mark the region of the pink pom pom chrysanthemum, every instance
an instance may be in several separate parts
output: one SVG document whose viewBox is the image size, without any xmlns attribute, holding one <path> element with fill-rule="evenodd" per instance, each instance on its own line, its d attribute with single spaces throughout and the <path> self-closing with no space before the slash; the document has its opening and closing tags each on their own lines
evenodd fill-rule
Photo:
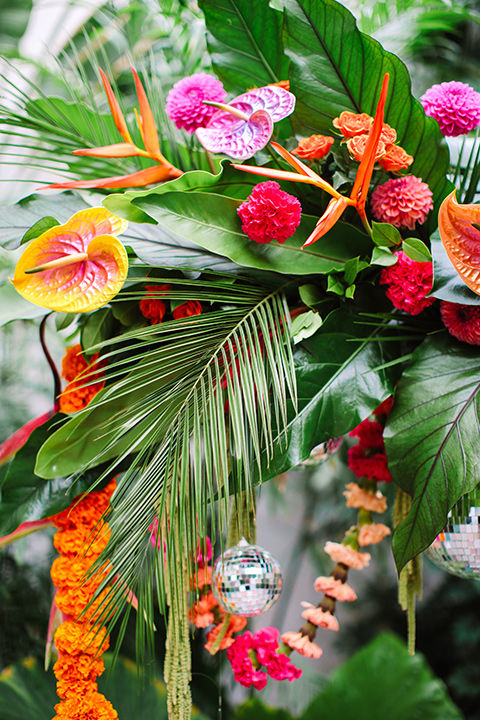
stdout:
<svg viewBox="0 0 480 720">
<path fill-rule="evenodd" d="M 440 310 L 442 319 L 445 326 L 451 335 L 464 342 L 475 345 L 480 345 L 480 307 L 468 305 L 453 303 L 443 300 L 440 304 Z"/>
<path fill-rule="evenodd" d="M 218 109 L 205 104 L 204 101 L 223 102 L 226 98 L 227 94 L 221 82 L 212 76 L 205 73 L 199 73 L 184 78 L 176 83 L 167 95 L 166 113 L 178 128 L 183 128 L 191 134 L 201 127 L 205 127 Z"/>
<path fill-rule="evenodd" d="M 443 136 L 454 137 L 468 133 L 480 124 L 480 94 L 471 88 L 468 84 L 455 81 L 432 85 L 420 99 L 426 114 L 438 121 Z"/>
<path fill-rule="evenodd" d="M 294 234 L 301 220 L 301 205 L 297 198 L 281 190 L 279 184 L 273 181 L 266 181 L 255 186 L 250 196 L 238 207 L 238 214 L 242 222 L 242 231 L 252 240 L 259 243 L 268 243 L 274 240 L 283 243 Z"/>
<path fill-rule="evenodd" d="M 417 315 L 434 302 L 435 298 L 425 296 L 432 290 L 433 280 L 432 262 L 418 262 L 411 259 L 402 251 L 398 251 L 394 254 L 398 257 L 397 263 L 383 269 L 380 278 L 380 284 L 389 284 L 386 294 L 394 306 L 412 315 Z"/>
<path fill-rule="evenodd" d="M 411 175 L 393 179 L 377 187 L 372 194 L 371 201 L 372 212 L 376 219 L 382 222 L 391 224 L 398 228 L 407 228 L 413 231 L 416 221 L 420 224 L 424 223 L 428 215 L 429 211 L 433 209 L 432 193 L 428 185 L 419 178 Z"/>
</svg>

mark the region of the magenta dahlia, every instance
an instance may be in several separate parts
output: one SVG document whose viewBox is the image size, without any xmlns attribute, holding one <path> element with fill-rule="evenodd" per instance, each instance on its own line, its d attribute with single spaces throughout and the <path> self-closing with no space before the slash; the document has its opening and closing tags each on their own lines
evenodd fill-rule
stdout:
<svg viewBox="0 0 480 720">
<path fill-rule="evenodd" d="M 371 206 L 374 217 L 381 222 L 389 223 L 398 228 L 414 229 L 416 222 L 420 224 L 424 223 L 428 215 L 429 211 L 433 209 L 432 193 L 428 185 L 419 178 L 412 175 L 392 179 L 376 188 L 371 197 Z"/>
<path fill-rule="evenodd" d="M 455 81 L 432 85 L 420 99 L 426 114 L 436 119 L 444 136 L 454 137 L 468 133 L 480 124 L 480 94 L 467 84 Z"/>
<path fill-rule="evenodd" d="M 238 214 L 242 222 L 242 231 L 252 240 L 259 243 L 268 243 L 273 240 L 283 243 L 294 234 L 301 220 L 301 205 L 297 198 L 282 190 L 277 182 L 267 181 L 256 185 L 247 199 L 238 207 Z"/>
<path fill-rule="evenodd" d="M 398 251 L 394 254 L 398 257 L 397 263 L 383 269 L 380 278 L 380 284 L 389 284 L 386 294 L 396 308 L 403 310 L 412 315 L 418 314 L 431 304 L 435 302 L 435 298 L 425 296 L 432 290 L 433 280 L 433 270 L 431 262 L 418 262 L 411 259 L 402 251 Z"/>
<path fill-rule="evenodd" d="M 205 127 L 213 115 L 217 112 L 217 108 L 205 105 L 203 101 L 224 102 L 227 95 L 221 82 L 212 76 L 205 73 L 199 73 L 184 78 L 176 83 L 168 94 L 166 104 L 166 113 L 178 128 L 184 128 L 190 135 L 198 128 Z"/>
<path fill-rule="evenodd" d="M 474 345 L 480 345 L 480 306 L 476 306 L 453 303 L 443 300 L 440 304 L 440 310 L 442 319 L 445 326 L 451 335 L 464 342 Z"/>
</svg>

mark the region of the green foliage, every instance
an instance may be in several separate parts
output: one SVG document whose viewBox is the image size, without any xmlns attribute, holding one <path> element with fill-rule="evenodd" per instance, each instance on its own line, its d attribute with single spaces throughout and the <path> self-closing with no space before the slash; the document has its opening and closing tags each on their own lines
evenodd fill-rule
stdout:
<svg viewBox="0 0 480 720">
<path fill-rule="evenodd" d="M 288 79 L 288 59 L 283 52 L 281 35 L 282 27 L 282 13 L 272 8 L 267 0 L 200 0 L 200 7 L 203 11 L 208 32 L 207 41 L 214 69 L 229 91 L 240 94 L 252 87 L 258 87 Z"/>
<path fill-rule="evenodd" d="M 161 195 L 152 194 L 135 200 L 134 204 L 156 219 L 162 227 L 187 239 L 192 238 L 197 245 L 217 254 L 226 256 L 239 265 L 287 274 L 299 274 L 326 273 L 335 269 L 342 269 L 346 260 L 369 247 L 368 237 L 353 227 L 339 222 L 321 242 L 302 250 L 302 246 L 315 227 L 316 218 L 304 215 L 295 235 L 282 244 L 272 242 L 268 244 L 254 243 L 243 233 L 237 211 L 239 201 L 215 194 L 170 192 Z"/>
<path fill-rule="evenodd" d="M 443 529 L 449 510 L 462 495 L 477 486 L 479 480 L 480 450 L 478 440 L 479 418 L 478 408 L 480 387 L 479 374 L 480 362 L 476 348 L 456 341 L 445 332 L 426 339 L 413 354 L 411 362 L 399 381 L 394 407 L 385 429 L 385 442 L 390 470 L 396 482 L 413 497 L 412 508 L 407 518 L 396 529 L 393 540 L 394 553 L 399 570 L 413 557 L 425 549 Z"/>
<path fill-rule="evenodd" d="M 291 90 L 298 97 L 293 121 L 298 131 L 306 135 L 314 133 L 332 133 L 332 119 L 345 110 L 374 115 L 383 75 L 390 72 L 390 83 L 386 107 L 385 120 L 396 129 L 398 143 L 416 159 L 408 171 L 423 179 L 432 190 L 436 207 L 452 188 L 446 177 L 449 162 L 448 151 L 436 121 L 426 116 L 420 104 L 411 94 L 408 71 L 400 60 L 386 51 L 374 40 L 358 31 L 353 16 L 341 5 L 333 0 L 282 0 L 285 13 L 284 44 L 291 61 L 290 72 Z"/>
<path fill-rule="evenodd" d="M 13 4 L 7 0 L 0 0 L 0 54 L 8 56 L 16 55 L 17 46 L 18 42 L 24 33 L 26 29 L 32 8 L 32 0 L 18 0 Z"/>
<path fill-rule="evenodd" d="M 420 654 L 410 657 L 403 642 L 393 635 L 383 634 L 345 663 L 335 674 L 330 683 L 311 704 L 301 716 L 301 720 L 316 720 L 324 717 L 330 720 L 367 720 L 382 717 L 395 720 L 462 720 L 462 714 L 452 703 L 442 683 L 436 679 Z"/>
</svg>

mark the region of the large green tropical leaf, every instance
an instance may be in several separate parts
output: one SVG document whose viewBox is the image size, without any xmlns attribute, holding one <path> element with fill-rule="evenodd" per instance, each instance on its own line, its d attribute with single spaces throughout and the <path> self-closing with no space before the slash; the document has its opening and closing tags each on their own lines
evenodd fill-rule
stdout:
<svg viewBox="0 0 480 720">
<path fill-rule="evenodd" d="M 59 512 L 68 507 L 74 497 L 89 489 L 102 471 L 96 469 L 88 471 L 80 477 L 61 475 L 58 471 L 53 478 L 46 480 L 35 474 L 34 469 L 39 449 L 63 419 L 57 415 L 34 431 L 27 442 L 16 454 L 9 466 L 1 486 L 0 521 L 0 536 L 7 535 L 24 522 L 39 520 Z"/>
<path fill-rule="evenodd" d="M 456 341 L 446 333 L 426 339 L 414 352 L 411 363 L 400 379 L 396 393 L 394 407 L 385 429 L 385 443 L 390 469 L 395 481 L 412 496 L 412 507 L 408 516 L 396 529 L 393 540 L 394 553 L 399 570 L 413 557 L 425 549 L 443 529 L 450 509 L 460 497 L 478 485 L 480 481 L 480 428 L 479 419 L 480 359 L 477 348 Z"/>
<path fill-rule="evenodd" d="M 411 83 L 406 66 L 395 56 L 387 52 L 374 40 L 358 31 L 353 15 L 335 0 L 282 0 L 285 16 L 283 39 L 286 51 L 291 61 L 290 69 L 291 91 L 298 97 L 293 120 L 299 132 L 305 135 L 320 133 L 333 134 L 332 120 L 344 110 L 374 114 L 384 73 L 390 72 L 390 80 L 385 119 L 397 132 L 397 142 L 416 159 L 408 171 L 427 182 L 433 193 L 436 206 L 453 187 L 446 177 L 449 161 L 448 150 L 435 120 L 426 116 L 421 105 L 411 94 Z"/>
<path fill-rule="evenodd" d="M 370 415 L 380 402 L 392 393 L 399 373 L 398 366 L 380 368 L 391 359 L 390 344 L 381 343 L 382 328 L 361 324 L 361 318 L 339 310 L 330 314 L 321 328 L 314 336 L 295 348 L 294 357 L 298 398 L 298 412 L 291 411 L 286 431 L 286 445 L 277 445 L 273 460 L 264 459 L 262 470 L 262 480 L 279 475 L 308 458 L 313 447 L 327 439 L 344 435 Z"/>
<path fill-rule="evenodd" d="M 437 229 L 431 239 L 431 249 L 433 260 L 433 270 L 434 280 L 431 294 L 438 299 L 460 304 L 473 305 L 480 305 L 480 296 L 473 292 L 464 282 L 453 266 L 446 252 Z"/>
<path fill-rule="evenodd" d="M 252 87 L 259 87 L 287 79 L 288 67 L 288 59 L 283 52 L 281 32 L 282 28 L 282 13 L 270 7 L 269 0 L 200 0 L 200 7 L 204 13 L 208 32 L 207 42 L 214 69 L 229 91 L 240 94 Z"/>
<path fill-rule="evenodd" d="M 134 200 L 134 204 L 156 219 L 162 227 L 184 238 L 191 240 L 201 247 L 229 258 L 239 265 L 293 275 L 299 275 L 329 272 L 333 270 L 341 270 L 348 259 L 361 255 L 369 250 L 370 242 L 366 235 L 350 225 L 339 223 L 320 241 L 305 250 L 301 247 L 315 227 L 316 218 L 304 215 L 301 223 L 294 235 L 281 245 L 275 241 L 268 244 L 255 243 L 243 233 L 237 211 L 239 200 L 215 194 L 170 192 L 160 195 L 152 194 Z"/>
<path fill-rule="evenodd" d="M 393 720 L 462 720 L 462 713 L 453 704 L 443 683 L 435 677 L 421 655 L 410 656 L 403 642 L 393 635 L 383 634 L 371 642 L 368 646 L 357 653 L 338 669 L 329 684 L 313 701 L 301 716 L 301 720 L 371 720 L 375 718 L 387 718 Z"/>
</svg>

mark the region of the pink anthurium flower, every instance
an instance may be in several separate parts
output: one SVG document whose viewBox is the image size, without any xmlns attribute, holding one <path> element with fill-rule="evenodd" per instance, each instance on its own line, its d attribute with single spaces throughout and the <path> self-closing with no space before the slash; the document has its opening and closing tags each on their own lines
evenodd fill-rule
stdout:
<svg viewBox="0 0 480 720">
<path fill-rule="evenodd" d="M 12 282 L 15 288 L 24 298 L 37 305 L 51 310 L 63 312 L 89 312 L 106 304 L 119 292 L 127 277 L 128 261 L 126 250 L 116 236 L 126 229 L 128 223 L 100 206 L 75 213 L 64 225 L 54 226 L 29 243 L 17 264 Z"/>
<path fill-rule="evenodd" d="M 197 128 L 196 133 L 201 143 L 209 152 L 225 154 L 235 159 L 242 160 L 250 158 L 259 150 L 266 146 L 273 132 L 273 124 L 291 114 L 295 106 L 295 95 L 280 87 L 270 85 L 249 91 L 237 97 L 228 104 L 209 102 L 205 103 L 219 108 L 219 111 L 212 116 L 206 128 Z"/>
</svg>

